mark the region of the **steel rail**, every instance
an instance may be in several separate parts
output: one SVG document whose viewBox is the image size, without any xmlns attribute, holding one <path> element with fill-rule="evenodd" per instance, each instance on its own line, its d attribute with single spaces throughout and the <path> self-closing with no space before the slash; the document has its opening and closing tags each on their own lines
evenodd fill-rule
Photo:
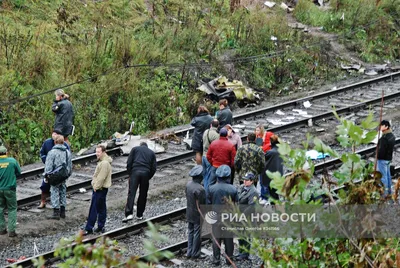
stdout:
<svg viewBox="0 0 400 268">
<path fill-rule="evenodd" d="M 172 164 L 189 159 L 195 155 L 195 152 L 189 151 L 178 155 L 160 160 L 157 161 L 157 166 L 160 167 Z M 71 194 L 76 192 L 83 188 L 87 188 L 91 187 L 91 179 L 68 186 L 67 189 L 67 193 Z M 32 195 L 26 198 L 21 199 L 17 200 L 18 207 L 28 206 L 40 200 L 41 198 L 41 193 L 36 195 Z M 123 171 L 112 173 L 112 181 L 116 181 L 122 178 L 128 177 L 127 170 Z"/>
<path fill-rule="evenodd" d="M 332 90 L 316 94 L 302 98 L 286 102 L 285 103 L 272 106 L 241 114 L 235 115 L 233 117 L 234 120 L 239 121 L 243 120 L 247 118 L 265 114 L 272 113 L 280 109 L 296 106 L 306 101 L 321 99 L 327 97 L 359 88 L 375 84 L 380 82 L 389 80 L 394 81 L 394 79 L 400 76 L 400 72 L 396 72 L 390 74 L 384 75 L 376 78 L 363 81 L 342 87 L 337 88 L 336 90 Z M 189 127 L 184 129 L 178 130 L 173 133 L 180 134 L 185 133 L 188 131 L 193 131 L 194 127 Z"/>
<path fill-rule="evenodd" d="M 297 127 L 307 125 L 309 120 L 315 121 L 319 120 L 333 117 L 335 114 L 331 111 L 300 120 L 284 125 L 268 129 L 270 131 L 276 132 L 276 133 L 289 130 Z M 157 166 L 162 166 L 171 164 L 189 159 L 195 155 L 194 151 L 190 151 L 185 153 L 157 161 Z M 345 107 L 337 110 L 336 113 L 340 115 L 346 113 L 366 107 L 366 106 L 381 102 L 381 97 L 362 102 L 354 106 Z M 72 185 L 68 186 L 67 191 L 68 193 L 72 193 L 77 191 L 81 188 L 86 188 L 91 186 L 91 180 L 85 180 L 85 181 Z M 38 194 L 17 201 L 19 207 L 28 205 L 38 201 L 42 195 Z M 126 171 L 120 171 L 122 172 L 113 173 L 112 179 L 115 180 L 129 176 Z M 396 92 L 385 96 L 386 101 L 400 97 L 400 92 Z M 247 135 L 245 135 L 240 138 L 244 141 L 247 139 Z"/>
<path fill-rule="evenodd" d="M 92 238 L 86 239 L 82 242 L 94 244 L 99 237 L 106 236 L 110 238 L 120 238 L 125 236 L 128 234 L 141 232 L 146 227 L 148 222 L 159 223 L 170 221 L 172 219 L 182 217 L 186 212 L 186 206 L 168 213 L 148 219 L 148 220 L 125 227 L 122 227 L 117 229 Z M 336 158 L 331 160 L 321 163 L 315 165 L 315 169 L 314 174 L 320 171 L 329 167 L 333 167 L 340 164 L 341 162 L 339 158 Z M 187 240 L 179 243 L 160 249 L 160 251 L 168 250 L 172 252 L 177 252 L 183 250 L 187 245 Z M 19 262 L 14 263 L 23 267 L 30 267 L 33 265 L 32 260 L 37 258 L 40 256 L 35 256 Z M 59 260 L 59 258 L 54 258 L 54 251 L 50 251 L 40 255 L 49 262 L 53 262 Z M 375 152 L 376 146 L 372 146 L 355 152 L 364 156 Z M 332 191 L 337 194 L 341 190 L 346 188 L 345 186 L 341 186 L 333 189 Z M 395 168 L 395 174 L 400 173 L 400 166 Z M 140 257 L 140 260 L 145 261 L 150 254 L 145 256 Z M 400 145 L 400 138 L 396 140 L 396 146 Z M 119 176 L 127 176 L 126 172 L 118 172 L 122 174 Z M 167 164 L 172 159 L 166 159 Z M 355 183 L 359 183 L 362 181 L 360 180 L 353 182 Z M 119 175 L 113 174 L 117 177 Z"/>
<path fill-rule="evenodd" d="M 245 113 L 233 116 L 234 119 L 239 121 L 247 118 L 252 117 L 263 114 L 272 113 L 277 110 L 289 107 L 295 106 L 305 101 L 320 99 L 326 97 L 327 97 L 354 89 L 367 86 L 372 84 L 377 83 L 388 80 L 394 81 L 396 77 L 400 76 L 400 72 L 396 72 L 390 74 L 384 75 L 377 78 L 371 79 L 364 81 L 356 83 L 325 92 L 302 98 L 291 101 L 286 102 L 282 104 L 277 105 L 268 107 Z M 24 171 L 18 179 L 21 179 L 38 175 L 44 173 L 44 167 L 40 167 L 28 171 Z M 90 155 L 80 157 L 73 159 L 73 164 L 76 164 L 84 162 L 91 161 L 96 159 L 96 154 L 88 154 Z M 118 154 L 121 150 L 117 147 L 107 151 L 108 155 Z M 175 131 L 175 134 L 183 133 L 195 129 L 192 127 L 184 129 Z M 271 128 L 271 130 L 277 131 L 281 128 L 285 129 L 282 125 L 281 127 Z M 318 120 L 318 117 L 315 117 L 314 120 Z M 299 125 L 304 124 L 304 122 L 299 123 Z"/>
<path fill-rule="evenodd" d="M 38 175 L 40 175 L 44 173 L 44 166 L 41 167 L 32 169 L 32 170 L 23 171 L 20 176 L 18 176 L 17 180 L 21 180 L 25 178 L 32 177 Z M 95 153 L 91 154 L 90 154 L 83 156 L 77 157 L 73 159 L 72 158 L 72 163 L 75 164 L 85 163 L 86 162 L 96 160 L 97 158 Z M 118 147 L 114 148 L 113 148 L 106 151 L 108 155 L 117 155 L 121 153 L 121 149 Z"/>
<path fill-rule="evenodd" d="M 182 218 L 186 213 L 186 207 L 184 207 L 167 213 L 157 216 L 151 218 L 144 221 L 127 226 L 116 229 L 94 237 L 85 239 L 83 241 L 84 244 L 94 244 L 99 238 L 103 237 L 107 237 L 112 239 L 121 238 L 131 234 L 137 234 L 142 232 L 147 227 L 149 222 L 161 224 L 172 221 L 176 219 Z M 37 258 L 42 257 L 46 260 L 46 266 L 57 261 L 61 259 L 58 257 L 54 257 L 55 250 L 52 250 L 40 255 L 28 258 L 24 260 L 14 263 L 11 265 L 5 267 L 14 267 L 14 265 L 22 267 L 34 267 L 32 261 Z M 72 243 L 72 247 L 76 247 L 76 243 Z"/>
</svg>

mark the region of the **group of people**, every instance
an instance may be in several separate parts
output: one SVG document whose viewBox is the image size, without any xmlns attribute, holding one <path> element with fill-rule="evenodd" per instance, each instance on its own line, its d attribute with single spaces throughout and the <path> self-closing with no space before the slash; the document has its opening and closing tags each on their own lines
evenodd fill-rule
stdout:
<svg viewBox="0 0 400 268">
<path fill-rule="evenodd" d="M 239 174 L 239 183 L 242 184 L 242 178 L 246 173 L 250 172 L 256 176 L 255 185 L 259 180 L 260 203 L 265 204 L 278 198 L 274 189 L 270 188 L 270 179 L 266 174 L 266 170 L 283 173 L 283 162 L 279 155 L 277 148 L 279 141 L 278 136 L 269 131 L 265 131 L 261 124 L 257 125 L 254 133 L 250 133 L 247 137 L 247 144 L 242 145 L 242 140 L 237 130 L 232 127 L 233 119 L 232 113 L 225 98 L 219 101 L 220 109 L 214 119 L 205 106 L 198 106 L 197 114 L 192 120 L 191 125 L 194 126 L 194 131 L 191 148 L 196 152 L 196 163 L 203 166 L 203 182 L 206 193 L 208 196 L 209 187 L 217 182 L 216 171 L 220 165 L 226 165 L 230 167 L 230 184 L 234 183 L 235 173 Z"/>
<path fill-rule="evenodd" d="M 279 155 L 277 148 L 279 141 L 278 136 L 271 132 L 266 132 L 262 125 L 257 125 L 255 132 L 247 134 L 247 144 L 242 144 L 242 140 L 237 130 L 232 127 L 233 117 L 225 98 L 219 101 L 220 109 L 215 118 L 212 117 L 206 107 L 200 106 L 191 123 L 195 127 L 192 142 L 192 148 L 196 153 L 196 165 L 188 174 L 194 179 L 189 181 L 186 187 L 188 231 L 188 246 L 187 257 L 195 259 L 202 258 L 201 251 L 201 222 L 200 205 L 208 204 L 214 206 L 225 204 L 229 200 L 234 203 L 239 204 L 254 205 L 258 202 L 264 204 L 278 200 L 279 198 L 274 189 L 270 187 L 271 178 L 267 176 L 266 171 L 283 173 L 283 162 Z M 234 248 L 233 238 L 219 238 L 218 233 L 221 227 L 217 224 L 212 227 L 214 236 L 213 243 L 213 265 L 220 265 L 220 244 L 222 240 L 225 245 L 225 254 L 232 260 Z M 250 244 L 245 239 L 239 239 L 239 254 L 233 259 L 240 260 L 245 260 L 249 258 L 249 250 Z M 235 182 L 235 172 L 238 178 L 238 187 L 234 186 Z M 260 190 L 255 189 L 259 180 Z"/>
<path fill-rule="evenodd" d="M 196 154 L 196 166 L 188 173 L 193 179 L 189 181 L 186 187 L 188 231 L 188 246 L 187 257 L 195 259 L 205 257 L 200 254 L 201 246 L 201 230 L 202 218 L 199 205 L 208 204 L 213 206 L 223 204 L 228 200 L 237 204 L 246 204 L 251 206 L 258 202 L 261 205 L 273 204 L 280 199 L 274 188 L 270 187 L 271 180 L 266 171 L 283 173 L 283 161 L 278 152 L 279 137 L 270 131 L 265 131 L 262 125 L 257 125 L 255 132 L 247 134 L 247 143 L 242 145 L 240 137 L 232 127 L 232 115 L 225 100 L 220 100 L 220 111 L 223 115 L 217 113 L 217 118 L 213 118 L 204 106 L 199 106 L 197 116 L 192 120 L 192 124 L 195 128 L 192 143 L 192 147 Z M 384 187 L 384 195 L 391 194 L 391 187 L 390 164 L 392 158 L 395 140 L 388 121 L 384 120 L 379 124 L 382 135 L 378 143 L 377 168 L 382 175 L 382 183 Z M 220 265 L 220 251 L 219 244 L 224 240 L 226 256 L 232 259 L 234 249 L 233 238 L 219 238 L 217 230 L 221 229 L 217 224 L 212 226 L 214 236 L 213 243 L 213 260 L 214 265 Z M 249 259 L 249 242 L 239 238 L 240 254 L 233 259 L 240 260 Z M 238 175 L 239 185 L 235 188 L 235 170 Z M 259 189 L 255 188 L 259 180 Z M 218 118 L 223 118 L 221 124 Z"/>
</svg>

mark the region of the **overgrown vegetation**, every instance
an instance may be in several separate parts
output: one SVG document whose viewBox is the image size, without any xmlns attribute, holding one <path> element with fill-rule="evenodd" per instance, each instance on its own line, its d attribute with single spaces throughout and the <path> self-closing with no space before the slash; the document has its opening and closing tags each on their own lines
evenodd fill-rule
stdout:
<svg viewBox="0 0 400 268">
<path fill-rule="evenodd" d="M 340 34 L 339 40 L 355 51 L 358 52 L 362 59 L 368 62 L 381 62 L 384 60 L 392 60 L 400 58 L 400 24 L 399 20 L 400 14 L 400 1 L 396 0 L 364 0 L 360 1 L 344 0 L 334 0 L 330 1 L 330 9 L 325 10 L 318 7 L 310 1 L 306 0 L 300 0 L 296 6 L 294 14 L 296 18 L 305 23 L 310 25 L 322 27 L 327 31 Z"/>
<path fill-rule="evenodd" d="M 338 141 L 341 146 L 348 148 L 348 152 L 340 156 L 342 163 L 341 167 L 331 175 L 325 172 L 322 182 L 311 181 L 314 171 L 314 165 L 306 157 L 305 153 L 309 146 L 310 136 L 304 144 L 304 149 L 291 149 L 289 145 L 285 143 L 278 145 L 280 154 L 284 160 L 285 166 L 292 169 L 293 173 L 289 176 L 282 176 L 278 173 L 269 173 L 273 178 L 271 186 L 275 188 L 280 195 L 284 196 L 284 203 L 292 205 L 304 205 L 321 206 L 321 199 L 314 199 L 324 193 L 334 211 L 338 205 L 360 205 L 383 204 L 388 201 L 381 197 L 383 193 L 380 177 L 374 171 L 374 164 L 363 159 L 356 152 L 357 147 L 370 143 L 377 134 L 375 130 L 379 123 L 374 121 L 372 113 L 358 125 L 336 115 L 341 124 L 337 128 Z M 270 240 L 258 239 L 253 239 L 253 253 L 259 255 L 264 261 L 265 267 L 357 267 L 397 267 L 400 262 L 400 242 L 399 238 L 379 239 L 356 239 L 357 235 L 353 234 L 346 239 L 336 238 L 278 238 Z M 313 141 L 315 150 L 337 157 L 337 153 L 328 146 L 322 143 L 317 137 Z M 346 190 L 342 190 L 337 195 L 331 186 L 333 181 L 339 186 L 346 186 Z M 371 224 L 372 232 L 377 221 L 381 220 L 374 218 Z M 310 169 L 303 169 L 306 162 L 310 165 Z M 368 216 L 366 213 L 361 216 Z"/>
<path fill-rule="evenodd" d="M 188 122 L 195 112 L 196 107 L 203 97 L 196 89 L 199 81 L 222 74 L 231 79 L 241 79 L 250 86 L 272 93 L 277 89 L 292 90 L 314 82 L 335 78 L 338 73 L 335 62 L 316 40 L 288 27 L 286 23 L 284 10 L 231 7 L 229 0 L 216 1 L 202 0 L 191 1 L 175 0 L 166 1 L 162 0 L 68 1 L 56 0 L 52 1 L 2 0 L 0 14 L 0 93 L 2 97 L 0 112 L 0 137 L 10 149 L 11 153 L 23 164 L 35 161 L 42 141 L 50 136 L 54 118 L 50 108 L 54 95 L 50 93 L 13 104 L 14 101 L 77 81 L 84 81 L 64 89 L 74 104 L 76 133 L 71 139 L 73 151 L 77 151 L 93 142 L 107 138 L 117 131 L 126 131 L 133 119 L 136 123 L 136 132 L 142 133 Z"/>
</svg>

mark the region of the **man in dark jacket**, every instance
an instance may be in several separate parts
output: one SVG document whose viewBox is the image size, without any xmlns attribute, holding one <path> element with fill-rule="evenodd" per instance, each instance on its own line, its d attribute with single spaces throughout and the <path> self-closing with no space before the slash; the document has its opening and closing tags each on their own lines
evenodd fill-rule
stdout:
<svg viewBox="0 0 400 268">
<path fill-rule="evenodd" d="M 201 165 L 196 165 L 188 174 L 194 179 L 187 183 L 185 192 L 187 201 L 186 215 L 188 224 L 188 242 L 187 257 L 194 259 L 200 258 L 204 258 L 204 256 L 201 256 L 201 219 L 198 207 L 205 204 L 205 191 L 201 183 L 203 176 L 203 169 Z"/>
<path fill-rule="evenodd" d="M 62 135 L 61 131 L 56 129 L 52 131 L 52 138 L 47 139 L 43 144 L 40 150 L 40 157 L 43 163 L 45 164 L 46 160 L 48 154 L 54 146 L 55 144 L 55 140 L 58 135 Z M 42 193 L 41 194 L 41 202 L 39 206 L 36 208 L 41 209 L 42 209 L 46 207 L 46 200 L 50 193 L 50 185 L 44 181 L 44 178 L 40 187 Z M 64 142 L 64 146 L 66 146 L 69 151 L 71 151 L 68 143 Z"/>
<path fill-rule="evenodd" d="M 235 187 L 229 183 L 230 179 L 231 171 L 230 167 L 226 165 L 221 165 L 216 171 L 216 175 L 219 181 L 215 184 L 210 186 L 210 193 L 208 198 L 215 209 L 212 210 L 218 211 L 217 206 L 227 204 L 230 200 L 234 203 L 238 203 L 238 195 L 237 191 Z M 228 238 L 225 235 L 224 238 L 220 238 L 221 226 L 222 228 L 221 222 L 216 224 L 212 225 L 212 231 L 216 241 L 213 238 L 213 264 L 217 266 L 220 265 L 220 249 L 217 242 L 220 246 L 223 239 L 225 246 L 225 252 L 228 257 L 232 259 L 234 248 L 233 238 Z M 225 263 L 229 264 L 228 259 Z"/>
<path fill-rule="evenodd" d="M 191 124 L 194 128 L 194 130 L 192 138 L 192 142 L 191 146 L 192 150 L 196 152 L 196 163 L 200 166 L 202 162 L 203 146 L 203 141 L 202 139 L 204 131 L 208 129 L 213 119 L 210 115 L 208 109 L 204 106 L 200 105 L 202 106 L 199 106 L 197 115 L 192 119 Z"/>
<path fill-rule="evenodd" d="M 279 144 L 278 135 L 274 135 L 270 137 L 271 143 L 271 150 L 267 151 L 265 155 L 265 168 L 261 175 L 261 193 L 260 204 L 262 205 L 266 204 L 269 197 L 276 200 L 279 200 L 279 196 L 276 192 L 276 190 L 270 187 L 271 179 L 266 173 L 266 171 L 275 172 L 279 172 L 282 176 L 283 172 L 283 161 L 279 154 L 277 144 Z"/>
<path fill-rule="evenodd" d="M 149 181 L 154 175 L 156 171 L 157 165 L 155 153 L 151 150 L 150 150 L 145 142 L 141 142 L 139 146 L 132 148 L 127 161 L 127 171 L 130 176 L 129 183 L 128 197 L 125 209 L 125 219 L 123 219 L 123 223 L 133 219 L 134 203 L 138 187 L 140 187 L 138 200 L 137 203 L 137 210 L 136 215 L 139 220 L 143 219 L 143 214 L 145 210 L 147 199 L 147 194 L 149 186 Z"/>
<path fill-rule="evenodd" d="M 218 131 L 224 127 L 227 124 L 233 125 L 233 115 L 228 105 L 228 103 L 227 99 L 221 99 L 219 102 L 219 107 L 220 109 L 217 114 L 217 118 L 219 122 L 219 124 Z"/>
<path fill-rule="evenodd" d="M 61 89 L 55 91 L 56 99 L 52 106 L 52 110 L 56 116 L 55 118 L 54 129 L 59 129 L 64 137 L 65 141 L 68 142 L 68 136 L 72 134 L 73 126 L 74 113 L 72 103 L 68 99 L 68 95 L 64 93 L 65 92 Z"/>
<path fill-rule="evenodd" d="M 211 172 L 209 180 L 209 186 L 210 186 L 216 183 L 216 170 L 222 165 L 226 165 L 230 167 L 234 167 L 234 161 L 236 154 L 236 150 L 234 146 L 229 140 L 228 142 L 227 135 L 228 133 L 225 127 L 220 130 L 220 139 L 213 141 L 209 147 L 207 154 L 207 159 L 211 166 Z"/>
<path fill-rule="evenodd" d="M 386 120 L 382 120 L 381 125 L 380 123 L 380 128 L 382 132 L 382 136 L 379 140 L 378 146 L 377 169 L 382 175 L 381 180 L 385 188 L 384 191 L 384 197 L 392 193 L 391 188 L 391 180 L 390 167 L 390 163 L 392 159 L 395 142 L 395 137 L 390 127 L 390 123 Z"/>
<path fill-rule="evenodd" d="M 5 226 L 4 211 L 6 207 L 8 210 L 8 231 L 9 237 L 14 237 L 17 235 L 15 231 L 16 227 L 17 213 L 17 204 L 16 189 L 17 185 L 16 178 L 21 174 L 21 170 L 19 165 L 17 161 L 13 158 L 7 156 L 7 149 L 4 145 L 0 145 L 0 235 L 4 235 L 7 234 L 6 224 Z"/>
<path fill-rule="evenodd" d="M 239 189 L 239 204 L 243 206 L 245 209 L 246 216 L 251 213 L 254 212 L 254 206 L 258 198 L 258 194 L 254 185 L 254 182 L 258 177 L 252 173 L 247 173 L 242 177 L 243 183 Z M 250 243 L 245 239 L 239 239 L 239 254 L 236 258 L 236 260 L 249 260 Z M 246 208 L 245 206 L 250 206 Z"/>
</svg>

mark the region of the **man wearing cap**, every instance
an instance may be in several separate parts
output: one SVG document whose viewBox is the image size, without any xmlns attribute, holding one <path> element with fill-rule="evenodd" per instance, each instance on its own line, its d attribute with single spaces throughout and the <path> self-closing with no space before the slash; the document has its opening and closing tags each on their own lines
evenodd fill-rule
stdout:
<svg viewBox="0 0 400 268">
<path fill-rule="evenodd" d="M 226 165 L 230 167 L 234 167 L 234 161 L 236 153 L 235 147 L 228 141 L 227 136 L 228 133 L 226 128 L 222 128 L 220 131 L 220 136 L 219 140 L 213 141 L 209 147 L 207 154 L 207 159 L 211 166 L 211 172 L 210 176 L 209 185 L 210 186 L 216 183 L 216 170 L 222 165 Z"/>
<path fill-rule="evenodd" d="M 17 206 L 16 189 L 17 185 L 16 181 L 17 177 L 21 174 L 21 170 L 19 165 L 17 161 L 13 158 L 7 156 L 7 149 L 4 145 L 0 145 L 0 235 L 6 235 L 8 230 L 9 237 L 15 237 L 16 235 L 15 228 L 16 230 L 17 210 Z M 4 210 L 6 207 L 8 210 L 8 228 L 6 229 L 4 214 Z"/>
<path fill-rule="evenodd" d="M 204 258 L 204 256 L 201 256 L 201 218 L 198 209 L 200 205 L 204 205 L 206 196 L 205 194 L 205 190 L 201 184 L 203 177 L 203 169 L 201 165 L 197 165 L 188 173 L 193 179 L 188 182 L 185 190 L 187 202 L 186 214 L 188 225 L 188 242 L 187 257 L 193 259 Z"/>
<path fill-rule="evenodd" d="M 382 136 L 379 140 L 378 145 L 377 170 L 382 174 L 381 180 L 384 186 L 384 197 L 391 194 L 391 182 L 390 163 L 392 160 L 393 152 L 396 138 L 392 132 L 390 123 L 386 120 L 382 120 L 380 125 L 380 129 L 382 132 Z"/>
<path fill-rule="evenodd" d="M 48 154 L 54 146 L 55 144 L 55 140 L 58 135 L 62 135 L 61 131 L 57 129 L 54 129 L 52 133 L 52 138 L 46 139 L 42 145 L 41 149 L 40 150 L 40 157 L 43 163 L 45 164 L 46 160 Z M 50 193 L 50 186 L 43 178 L 40 188 L 42 193 L 41 194 L 41 202 L 39 206 L 36 208 L 41 209 L 42 209 L 46 207 L 46 200 Z M 68 143 L 64 142 L 64 146 L 70 151 L 70 147 Z"/>
<path fill-rule="evenodd" d="M 66 142 L 68 142 L 68 136 L 72 134 L 73 126 L 74 113 L 72 103 L 68 100 L 69 96 L 61 89 L 55 91 L 55 96 L 56 98 L 52 106 L 52 111 L 56 114 L 55 118 L 54 129 L 57 129 L 61 131 L 61 135 L 63 135 Z"/>
<path fill-rule="evenodd" d="M 252 173 L 247 173 L 242 177 L 243 183 L 239 189 L 239 204 L 244 206 L 248 205 L 250 207 L 243 207 L 247 216 L 254 210 L 254 205 L 256 204 L 256 200 L 258 200 L 258 194 L 254 185 L 254 181 L 258 178 Z M 236 260 L 248 260 L 249 258 L 250 243 L 245 239 L 239 239 L 239 255 L 236 256 Z"/>
<path fill-rule="evenodd" d="M 247 137 L 248 143 L 239 148 L 235 157 L 235 167 L 239 174 L 240 182 L 242 184 L 242 179 L 246 173 L 250 173 L 255 174 L 257 179 L 265 167 L 265 159 L 263 150 L 255 144 L 256 137 L 255 133 L 249 133 Z"/>
<path fill-rule="evenodd" d="M 209 193 L 209 200 L 213 206 L 213 211 L 218 211 L 217 207 L 220 205 L 228 204 L 230 201 L 234 203 L 238 203 L 238 193 L 235 187 L 229 183 L 230 179 L 231 171 L 230 167 L 226 165 L 221 165 L 216 171 L 216 175 L 219 181 L 215 184 L 210 186 Z M 225 246 L 225 252 L 228 257 L 232 258 L 234 249 L 233 236 L 228 239 L 226 235 L 222 239 L 220 235 L 222 225 L 220 224 L 222 223 L 212 224 L 212 231 L 216 241 L 213 238 L 213 264 L 217 266 L 220 265 L 220 249 L 217 243 L 220 245 L 223 239 Z M 230 264 L 228 260 L 225 261 L 228 265 Z"/>
</svg>

